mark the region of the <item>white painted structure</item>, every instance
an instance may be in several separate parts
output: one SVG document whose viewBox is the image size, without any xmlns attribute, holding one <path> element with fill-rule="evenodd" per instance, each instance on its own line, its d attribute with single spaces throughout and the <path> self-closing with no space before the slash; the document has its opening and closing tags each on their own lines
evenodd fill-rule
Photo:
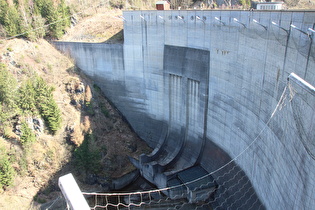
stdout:
<svg viewBox="0 0 315 210">
<path fill-rule="evenodd" d="M 71 210 L 90 210 L 90 208 L 87 203 L 76 182 L 72 174 L 70 173 L 68 174 L 63 176 L 59 178 L 59 183 L 58 181 L 59 188 L 60 188 L 67 203 L 68 207 L 70 207 Z"/>
<path fill-rule="evenodd" d="M 283 2 L 260 2 L 258 3 L 257 4 L 257 8 L 255 9 L 260 10 L 282 10 L 283 8 Z"/>
</svg>

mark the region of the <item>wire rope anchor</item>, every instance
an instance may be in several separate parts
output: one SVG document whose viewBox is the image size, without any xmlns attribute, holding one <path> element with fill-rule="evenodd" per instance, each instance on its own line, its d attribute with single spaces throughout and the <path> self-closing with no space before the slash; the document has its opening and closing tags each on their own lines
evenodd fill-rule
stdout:
<svg viewBox="0 0 315 210">
<path fill-rule="evenodd" d="M 160 18 L 164 23 L 165 21 L 165 19 L 160 15 L 157 17 Z"/>
<path fill-rule="evenodd" d="M 312 39 L 315 34 L 315 30 L 312 28 L 308 28 L 309 34 L 309 38 Z"/>
<path fill-rule="evenodd" d="M 142 15 L 140 15 L 140 18 L 144 20 L 145 21 L 146 21 L 145 17 Z"/>
<path fill-rule="evenodd" d="M 277 23 L 273 21 L 271 22 L 272 24 L 273 25 L 279 28 L 284 31 L 288 34 L 289 34 L 289 30 L 286 29 L 277 24 Z"/>
<path fill-rule="evenodd" d="M 219 21 L 224 27 L 226 25 L 225 22 L 223 22 L 220 18 L 216 17 L 215 16 L 215 20 Z"/>
<path fill-rule="evenodd" d="M 233 18 L 233 21 L 239 24 L 241 24 L 245 29 L 246 27 L 246 25 L 238 20 L 237 18 Z"/>
<path fill-rule="evenodd" d="M 114 18 L 119 19 L 125 22 L 127 22 L 127 20 L 122 16 L 116 16 L 118 17 L 114 16 L 113 15 Z"/>
<path fill-rule="evenodd" d="M 178 16 L 180 15 L 176 16 L 176 18 L 183 21 L 184 23 L 185 21 L 183 16 Z"/>
<path fill-rule="evenodd" d="M 307 91 L 314 96 L 315 96 L 315 87 L 313 86 L 309 83 L 294 73 L 293 72 L 288 76 L 287 80 L 289 81 L 293 81 L 294 82 L 302 88 Z"/>
<path fill-rule="evenodd" d="M 195 15 L 196 20 L 200 20 L 201 21 L 204 23 L 205 23 L 205 19 L 204 21 L 205 17 L 203 19 L 199 18 L 201 17 L 197 15 L 196 17 Z"/>
<path fill-rule="evenodd" d="M 302 30 L 296 26 L 292 24 L 291 23 L 290 27 L 308 36 L 309 36 L 311 35 L 306 32 Z"/>
<path fill-rule="evenodd" d="M 265 26 L 260 23 L 255 19 L 253 19 L 253 22 L 261 26 L 266 30 L 267 30 L 267 26 Z"/>
<path fill-rule="evenodd" d="M 308 28 L 308 31 L 312 32 L 310 33 L 315 33 L 315 30 L 311 28 Z"/>
</svg>

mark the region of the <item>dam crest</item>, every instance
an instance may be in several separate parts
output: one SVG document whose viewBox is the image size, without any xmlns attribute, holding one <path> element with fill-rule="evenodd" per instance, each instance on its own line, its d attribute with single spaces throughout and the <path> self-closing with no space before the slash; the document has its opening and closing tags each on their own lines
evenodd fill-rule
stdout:
<svg viewBox="0 0 315 210">
<path fill-rule="evenodd" d="M 159 188 L 168 188 L 187 183 L 184 188 L 172 189 L 164 193 L 172 199 L 187 198 L 189 203 L 208 202 L 216 209 L 312 209 L 315 205 L 315 158 L 315 96 L 313 88 L 315 84 L 315 49 L 314 36 L 315 12 L 305 11 L 182 11 L 124 11 L 124 44 L 104 44 L 56 42 L 55 46 L 60 50 L 71 55 L 75 60 L 79 68 L 93 80 L 126 118 L 137 134 L 154 150 L 150 155 L 141 155 L 138 160 L 131 160 L 145 178 Z M 190 181 L 206 177 L 196 185 Z"/>
</svg>

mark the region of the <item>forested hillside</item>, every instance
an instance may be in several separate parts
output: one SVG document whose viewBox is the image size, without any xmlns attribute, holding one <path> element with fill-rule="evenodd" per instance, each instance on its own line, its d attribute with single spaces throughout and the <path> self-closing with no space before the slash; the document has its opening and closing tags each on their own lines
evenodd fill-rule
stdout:
<svg viewBox="0 0 315 210">
<path fill-rule="evenodd" d="M 83 191 L 103 191 L 101 184 L 110 183 L 111 179 L 129 172 L 134 169 L 132 165 L 128 160 L 128 155 L 135 158 L 142 154 L 150 151 L 125 122 L 117 110 L 110 105 L 97 85 L 80 73 L 80 69 L 76 68 L 71 58 L 63 55 L 44 39 L 39 39 L 33 42 L 21 38 L 8 40 L 0 39 L 0 191 L 0 209 L 36 209 L 43 204 L 63 197 L 57 185 L 58 177 L 68 173 L 73 173 Z"/>
<path fill-rule="evenodd" d="M 110 105 L 97 85 L 80 73 L 73 60 L 57 51 L 48 41 L 62 39 L 69 29 L 71 16 L 75 16 L 75 22 L 80 28 L 80 23 L 92 17 L 99 12 L 104 15 L 116 16 L 121 14 L 120 10 L 110 11 L 106 5 L 100 6 L 99 1 L 79 1 L 67 2 L 68 6 L 62 1 L 45 1 L 29 0 L 9 1 L 0 0 L 1 7 L 0 44 L 0 209 L 37 209 L 44 204 L 62 198 L 57 182 L 59 177 L 71 172 L 76 178 L 82 189 L 86 191 L 103 190 L 100 184 L 110 183 L 111 179 L 118 177 L 135 169 L 128 160 L 128 156 L 137 157 L 142 153 L 150 151 L 148 147 L 132 131 L 115 108 Z M 111 24 L 117 24 L 117 29 L 106 30 L 108 34 L 105 38 L 109 38 L 122 29 L 122 21 L 113 17 Z"/>
<path fill-rule="evenodd" d="M 56 1 L 50 0 L 0 0 L 0 22 L 1 26 L 0 31 L 1 35 L 5 37 L 10 37 L 18 35 L 22 35 L 19 37 L 25 37 L 31 40 L 33 40 L 44 37 L 56 38 L 60 38 L 65 32 L 66 28 L 70 26 L 70 8 L 66 5 L 65 0 L 60 0 Z M 47 27 L 42 27 L 45 25 Z"/>
</svg>

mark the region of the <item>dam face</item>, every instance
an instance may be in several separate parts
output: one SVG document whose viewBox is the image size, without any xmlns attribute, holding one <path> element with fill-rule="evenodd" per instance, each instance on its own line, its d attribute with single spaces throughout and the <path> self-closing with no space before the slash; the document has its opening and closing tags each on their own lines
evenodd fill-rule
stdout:
<svg viewBox="0 0 315 210">
<path fill-rule="evenodd" d="M 312 85 L 315 85 L 315 47 L 314 34 L 315 12 L 293 12 L 225 11 L 125 11 L 124 16 L 124 45 L 56 42 L 55 47 L 70 54 L 76 61 L 78 66 L 100 86 L 106 95 L 124 115 L 138 135 L 154 149 L 150 155 L 143 155 L 133 162 L 138 167 L 145 178 L 159 187 L 171 186 L 170 180 L 180 177 L 183 170 L 198 166 L 197 171 L 204 170 L 213 177 L 217 186 L 212 205 L 218 208 L 245 209 L 312 209 L 315 205 L 315 97 L 314 92 L 288 79 L 289 75 L 293 72 Z"/>
</svg>

